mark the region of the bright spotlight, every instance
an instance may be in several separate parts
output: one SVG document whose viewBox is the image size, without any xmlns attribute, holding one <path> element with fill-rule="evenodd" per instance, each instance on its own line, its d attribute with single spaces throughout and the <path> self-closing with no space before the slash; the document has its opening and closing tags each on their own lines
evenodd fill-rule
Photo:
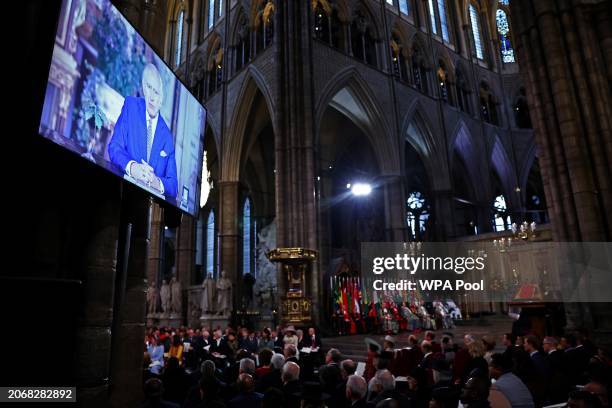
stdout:
<svg viewBox="0 0 612 408">
<path fill-rule="evenodd" d="M 352 186 L 351 191 L 353 195 L 358 196 L 366 196 L 370 194 L 372 190 L 372 189 L 371 185 L 366 183 L 357 183 Z"/>
</svg>

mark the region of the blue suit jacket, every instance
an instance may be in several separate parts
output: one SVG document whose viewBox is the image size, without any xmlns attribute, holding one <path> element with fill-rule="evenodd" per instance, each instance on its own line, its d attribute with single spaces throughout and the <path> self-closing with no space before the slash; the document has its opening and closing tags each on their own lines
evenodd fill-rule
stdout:
<svg viewBox="0 0 612 408">
<path fill-rule="evenodd" d="M 112 137 L 108 147 L 108 151 L 111 162 L 120 167 L 121 171 L 125 172 L 125 168 L 131 159 L 140 164 L 142 160 L 147 161 L 147 147 L 146 108 L 144 98 L 133 97 L 127 96 L 125 100 L 119 117 L 116 123 Z M 164 194 L 168 200 L 175 202 L 177 194 L 177 172 L 173 137 L 163 118 L 159 115 L 150 156 L 149 165 L 154 169 L 154 173 L 160 178 L 164 186 Z"/>
</svg>

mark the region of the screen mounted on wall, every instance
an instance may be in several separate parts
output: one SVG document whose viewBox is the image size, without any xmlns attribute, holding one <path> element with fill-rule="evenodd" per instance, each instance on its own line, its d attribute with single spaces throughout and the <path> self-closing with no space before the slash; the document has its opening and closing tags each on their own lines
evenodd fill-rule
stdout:
<svg viewBox="0 0 612 408">
<path fill-rule="evenodd" d="M 63 0 L 58 24 L 39 130 L 41 135 L 137 185 L 153 195 L 191 214 L 196 214 L 198 206 L 199 173 L 201 169 L 206 111 L 203 107 L 109 0 Z"/>
</svg>

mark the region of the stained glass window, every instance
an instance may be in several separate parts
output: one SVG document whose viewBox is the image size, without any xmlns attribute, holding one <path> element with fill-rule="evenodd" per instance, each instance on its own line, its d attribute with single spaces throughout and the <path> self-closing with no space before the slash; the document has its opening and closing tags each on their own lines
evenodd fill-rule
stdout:
<svg viewBox="0 0 612 408">
<path fill-rule="evenodd" d="M 215 236 L 215 219 L 214 212 L 211 210 L 209 214 L 207 222 L 206 243 L 206 274 L 211 274 L 215 275 L 214 266 L 214 258 Z"/>
<path fill-rule="evenodd" d="M 514 63 L 515 61 L 514 51 L 511 42 L 510 32 L 510 28 L 506 12 L 502 9 L 498 9 L 496 13 L 497 30 L 498 32 L 500 43 L 500 49 L 503 63 Z"/>
<path fill-rule="evenodd" d="M 209 29 L 213 27 L 214 25 L 215 10 L 214 5 L 214 0 L 209 0 L 209 4 L 208 23 L 208 27 Z"/>
<path fill-rule="evenodd" d="M 182 51 L 183 39 L 183 32 L 184 14 L 184 10 L 180 10 L 177 20 L 177 28 L 176 45 L 175 66 L 178 66 L 180 64 Z"/>
<path fill-rule="evenodd" d="M 472 4 L 470 4 L 469 8 L 471 25 L 474 44 L 475 52 L 478 59 L 483 59 L 484 57 L 481 37 L 481 33 L 479 17 L 477 8 Z"/>
<path fill-rule="evenodd" d="M 251 273 L 251 202 L 248 197 L 245 201 L 243 209 L 243 274 Z"/>
<path fill-rule="evenodd" d="M 499 0 L 499 3 L 506 6 L 509 6 L 509 0 Z"/>
<path fill-rule="evenodd" d="M 399 2 L 400 12 L 407 15 L 408 13 L 409 15 L 409 7 L 408 0 L 399 0 Z"/>
<path fill-rule="evenodd" d="M 446 0 L 438 0 L 438 9 L 440 20 L 441 29 L 443 40 L 449 42 L 449 38 L 447 18 L 446 5 Z"/>
<path fill-rule="evenodd" d="M 425 199 L 421 192 L 415 191 L 408 196 L 407 203 L 408 210 L 406 219 L 407 225 L 413 238 L 420 238 L 425 231 L 426 227 L 426 223 L 429 217 L 429 214 Z"/>
<path fill-rule="evenodd" d="M 222 16 L 223 8 L 223 0 L 217 0 L 218 2 L 218 16 L 220 17 Z"/>
<path fill-rule="evenodd" d="M 437 28 L 435 13 L 434 6 L 434 0 L 430 0 L 428 1 L 429 7 L 429 11 L 432 29 L 432 33 L 437 34 L 438 33 Z"/>
<path fill-rule="evenodd" d="M 504 195 L 498 195 L 495 199 L 493 205 L 495 213 L 494 218 L 494 227 L 496 232 L 504 231 L 509 227 L 511 222 L 510 217 L 506 215 L 507 209 L 506 201 Z"/>
</svg>

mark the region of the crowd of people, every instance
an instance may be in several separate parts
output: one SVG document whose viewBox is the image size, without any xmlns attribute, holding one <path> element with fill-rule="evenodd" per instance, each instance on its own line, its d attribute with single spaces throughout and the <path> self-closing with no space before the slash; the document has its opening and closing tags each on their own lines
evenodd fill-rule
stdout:
<svg viewBox="0 0 612 408">
<path fill-rule="evenodd" d="M 154 328 L 148 329 L 145 344 L 144 389 L 147 407 L 229 407 L 254 408 L 281 407 L 378 408 L 429 407 L 433 408 L 462 407 L 537 407 L 563 403 L 571 407 L 608 407 L 608 390 L 611 384 L 612 361 L 606 351 L 595 347 L 586 335 L 540 339 L 532 334 L 521 338 L 505 333 L 499 346 L 493 337 L 467 334 L 457 343 L 450 332 L 444 332 L 438 342 L 435 332 L 425 331 L 422 338 L 410 334 L 407 347 L 398 347 L 397 341 L 390 335 L 385 336 L 382 345 L 372 339 L 366 339 L 367 357 L 365 364 L 348 359 L 337 349 L 324 350 L 317 330 L 311 327 L 304 331 L 288 326 L 256 332 L 243 328 L 221 330 Z"/>
</svg>

